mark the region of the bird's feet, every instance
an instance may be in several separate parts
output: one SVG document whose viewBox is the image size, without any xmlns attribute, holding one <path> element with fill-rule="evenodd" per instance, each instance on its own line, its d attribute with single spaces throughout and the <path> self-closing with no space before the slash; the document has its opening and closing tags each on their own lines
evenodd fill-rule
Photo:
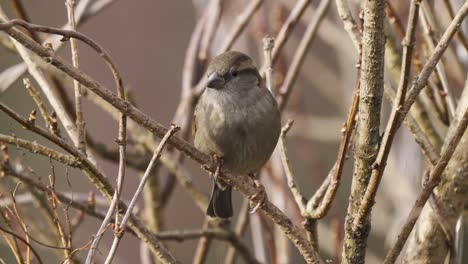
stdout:
<svg viewBox="0 0 468 264">
<path fill-rule="evenodd" d="M 224 161 L 223 157 L 218 156 L 217 154 L 214 154 L 210 157 L 212 157 L 213 161 L 216 165 L 216 167 L 215 171 L 213 175 L 213 179 L 220 189 L 223 191 L 226 189 L 227 185 L 219 179 L 219 177 L 221 174 Z"/>
<path fill-rule="evenodd" d="M 263 207 L 268 198 L 267 199 L 267 194 L 265 188 L 261 183 L 259 180 L 254 177 L 252 177 L 255 186 L 257 190 L 255 194 L 250 197 L 250 203 L 253 208 L 252 209 L 249 213 L 252 214 L 256 213 L 261 207 Z M 259 200 L 257 202 L 253 201 L 255 200 Z"/>
</svg>

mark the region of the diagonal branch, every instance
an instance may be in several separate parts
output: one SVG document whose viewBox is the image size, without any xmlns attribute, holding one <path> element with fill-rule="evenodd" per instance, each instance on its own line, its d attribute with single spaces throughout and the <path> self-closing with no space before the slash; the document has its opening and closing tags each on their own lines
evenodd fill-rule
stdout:
<svg viewBox="0 0 468 264">
<path fill-rule="evenodd" d="M 442 173 L 448 164 L 450 159 L 455 151 L 468 125 L 468 109 L 466 109 L 457 127 L 451 136 L 449 141 L 440 158 L 432 170 L 429 177 L 429 181 L 425 184 L 423 189 L 416 200 L 402 229 L 398 236 L 397 240 L 385 258 L 384 263 L 394 263 L 411 232 L 425 204 L 430 197 L 435 187 L 437 187 L 441 180 Z"/>
</svg>

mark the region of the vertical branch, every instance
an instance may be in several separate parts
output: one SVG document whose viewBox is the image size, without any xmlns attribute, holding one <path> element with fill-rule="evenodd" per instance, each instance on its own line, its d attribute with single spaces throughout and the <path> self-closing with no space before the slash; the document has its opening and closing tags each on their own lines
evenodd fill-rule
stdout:
<svg viewBox="0 0 468 264">
<path fill-rule="evenodd" d="M 400 75 L 400 80 L 395 100 L 394 100 L 392 109 L 378 152 L 375 162 L 372 166 L 372 174 L 363 198 L 358 212 L 354 219 L 353 228 L 360 229 L 362 224 L 364 224 L 365 219 L 369 218 L 372 206 L 374 203 L 375 196 L 383 174 L 393 141 L 398 128 L 398 120 L 401 114 L 401 109 L 403 105 L 408 87 L 411 68 L 411 60 L 414 43 L 419 10 L 420 0 L 413 0 L 411 3 L 407 29 L 403 44 L 404 48 L 403 50 L 402 71 Z"/>
<path fill-rule="evenodd" d="M 355 130 L 356 117 L 358 110 L 359 100 L 361 64 L 361 56 L 359 56 L 357 64 L 357 76 L 355 88 L 352 101 L 346 121 L 343 125 L 341 141 L 339 147 L 337 160 L 334 165 L 329 174 L 321 186 L 307 203 L 305 210 L 303 214 L 306 217 L 310 219 L 321 219 L 326 215 L 337 192 L 341 177 L 346 156 L 348 152 L 350 143 Z M 359 48 L 359 55 L 361 55 L 361 53 Z"/>
<path fill-rule="evenodd" d="M 362 44 L 362 65 L 359 107 L 359 119 L 357 129 L 357 138 L 355 146 L 355 161 L 351 192 L 345 226 L 344 252 L 343 259 L 344 263 L 364 263 L 367 237 L 370 231 L 370 219 L 366 217 L 359 229 L 353 229 L 352 223 L 359 207 L 361 202 L 361 198 L 364 193 L 372 171 L 372 167 L 376 158 L 380 137 L 379 130 L 381 105 L 383 90 L 385 38 L 384 33 L 385 5 L 385 1 L 381 0 L 368 0 L 365 5 L 364 14 L 364 26 Z"/>
<path fill-rule="evenodd" d="M 282 210 L 287 210 L 287 206 L 285 200 L 283 192 L 286 182 L 283 177 L 284 174 L 291 171 L 289 167 L 285 167 L 282 161 L 288 157 L 282 157 L 286 155 L 284 148 L 284 144 L 283 139 L 285 135 L 283 131 L 287 131 L 283 129 L 281 135 L 278 141 L 280 148 L 275 150 L 271 158 L 271 176 L 278 175 L 277 180 L 278 183 L 272 185 L 272 190 L 274 194 L 272 197 L 272 201 L 279 202 L 282 204 Z M 271 262 L 282 263 L 287 262 L 290 258 L 290 253 L 289 244 L 285 235 L 275 225 L 274 230 L 274 251 L 271 255 L 275 257 Z M 263 40 L 264 61 L 265 77 L 266 81 L 265 81 L 267 89 L 273 94 L 273 86 L 274 88 L 272 73 L 273 75 L 272 55 L 272 51 L 275 45 L 272 37 L 267 36 Z M 305 205 L 305 199 L 302 199 L 302 209 Z M 288 130 L 291 125 L 291 121 L 287 126 Z M 291 190 L 298 190 L 296 187 Z M 290 204 L 294 205 L 294 201 Z M 276 180 L 272 179 L 273 183 Z M 292 186 L 296 186 L 293 183 Z M 281 161 L 281 165 L 279 165 Z"/>
<path fill-rule="evenodd" d="M 248 199 L 244 199 L 239 213 L 238 215 L 238 219 L 235 228 L 235 234 L 241 239 L 246 229 L 249 222 L 249 210 L 250 206 L 249 201 Z M 236 255 L 236 248 L 232 246 L 230 246 L 227 251 L 225 259 L 224 264 L 231 264 L 235 263 Z"/>
<path fill-rule="evenodd" d="M 86 155 L 85 133 L 83 116 L 82 107 L 82 96 L 81 85 L 77 80 L 73 80 L 74 89 L 75 105 L 75 110 L 76 118 L 75 122 L 77 130 L 78 136 L 78 141 L 76 145 L 81 152 Z M 75 0 L 66 0 L 65 4 L 67 9 L 68 25 L 69 23 L 70 30 L 74 31 L 76 30 L 75 19 Z M 79 63 L 77 41 L 75 38 L 70 39 L 70 43 L 72 58 L 72 63 L 75 68 L 79 70 Z"/>
<path fill-rule="evenodd" d="M 2 234 L 9 245 L 10 247 L 12 243 L 8 243 L 9 240 L 8 239 L 4 233 L 6 233 L 12 236 L 16 239 L 17 239 L 26 245 L 33 253 L 37 260 L 39 264 L 43 264 L 44 263 L 40 257 L 40 256 L 36 250 L 24 239 L 12 231 L 10 231 L 0 226 L 0 231 Z"/>
<path fill-rule="evenodd" d="M 404 118 L 410 109 L 412 105 L 421 91 L 427 85 L 429 76 L 430 76 L 445 51 L 448 47 L 451 40 L 459 28 L 461 24 L 468 12 L 468 2 L 465 2 L 459 11 L 442 36 L 439 42 L 435 48 L 433 52 L 421 71 L 416 80 L 412 85 L 407 96 L 405 103 L 401 110 L 401 114 L 399 120 L 399 124 L 402 123 Z"/>
<path fill-rule="evenodd" d="M 281 111 L 283 110 L 293 89 L 296 80 L 303 62 L 305 58 L 306 53 L 316 34 L 315 34 L 329 7 L 331 0 L 322 0 L 319 5 L 316 12 L 307 27 L 303 37 L 293 57 L 291 64 L 279 91 L 280 92 L 278 102 Z"/>
<path fill-rule="evenodd" d="M 345 30 L 346 30 L 354 45 L 356 49 L 360 49 L 359 48 L 361 44 L 361 35 L 358 28 L 357 24 L 353 18 L 350 10 L 348 4 L 348 0 L 336 0 L 337 11 L 338 11 L 339 16 L 343 22 Z"/>
<path fill-rule="evenodd" d="M 10 0 L 15 12 L 17 17 L 25 21 L 31 22 L 29 21 L 31 21 L 22 2 L 22 0 Z M 28 31 L 29 35 L 30 33 L 31 38 L 35 40 L 36 42 L 41 43 L 41 40 L 37 32 L 29 30 Z"/>
<path fill-rule="evenodd" d="M 206 262 L 207 255 L 212 241 L 212 238 L 208 237 L 201 237 L 198 242 L 192 263 L 195 264 L 202 264 Z M 206 217 L 203 225 L 203 229 L 204 229 L 208 228 L 212 221 L 210 221 L 209 217 Z"/>
<path fill-rule="evenodd" d="M 442 99 L 448 107 L 448 112 L 450 117 L 453 117 L 455 110 L 455 104 L 452 93 L 448 86 L 449 86 L 447 78 L 442 61 L 439 61 L 436 65 L 436 73 L 440 81 L 441 87 L 442 88 L 439 94 L 436 94 L 436 97 L 442 97 Z M 422 13 L 420 14 L 421 20 L 421 24 L 425 32 L 423 35 L 428 46 L 429 53 L 433 53 L 435 47 L 432 35 L 433 35 L 434 25 L 435 24 L 429 25 L 430 12 L 429 11 L 426 3 L 422 3 Z"/>
<path fill-rule="evenodd" d="M 300 19 L 306 8 L 310 4 L 311 0 L 301 0 L 296 3 L 294 7 L 291 11 L 290 14 L 282 26 L 276 37 L 275 44 L 272 51 L 272 64 L 274 65 L 277 59 L 279 58 L 279 54 L 290 34 Z"/>
<path fill-rule="evenodd" d="M 71 251 L 67 244 L 67 240 L 65 232 L 62 224 L 60 220 L 59 213 L 57 207 L 57 200 L 55 194 L 54 196 L 55 190 L 55 174 L 53 166 L 52 167 L 52 173 L 53 174 L 49 175 L 49 179 L 50 199 L 55 224 L 56 224 L 62 246 L 64 249 L 64 255 L 66 259 L 70 259 L 71 257 Z"/>
<path fill-rule="evenodd" d="M 200 61 L 205 62 L 209 58 L 210 48 L 212 45 L 215 35 L 216 31 L 218 27 L 222 11 L 222 5 L 221 0 L 212 0 L 208 3 L 207 12 L 207 21 L 203 36 L 200 42 L 200 49 L 198 53 L 198 57 Z"/>
<path fill-rule="evenodd" d="M 220 53 L 226 52 L 226 51 L 230 50 L 233 45 L 235 41 L 243 31 L 252 17 L 259 8 L 264 1 L 265 0 L 252 0 L 243 11 L 242 13 L 237 16 L 237 19 L 231 31 L 223 44 L 221 50 L 220 48 Z"/>
<path fill-rule="evenodd" d="M 51 129 L 52 127 L 51 121 L 49 117 L 48 116 L 46 108 L 41 98 L 38 90 L 31 84 L 29 79 L 24 77 L 23 82 L 30 95 L 36 104 L 38 108 L 40 113 L 43 118 L 46 125 L 46 128 Z"/>
<path fill-rule="evenodd" d="M 387 1 L 387 9 L 390 22 L 395 21 L 394 24 L 396 32 L 402 31 L 401 40 L 392 41 L 392 36 L 389 34 L 386 44 L 386 60 L 385 60 L 389 75 L 398 84 L 401 77 L 401 55 L 395 42 L 401 43 L 404 39 L 405 31 L 401 23 L 396 21 L 401 21 L 392 13 L 392 9 Z M 435 149 L 439 151 L 442 144 L 442 140 L 433 123 L 430 119 L 427 109 L 427 105 L 423 104 L 422 98 L 418 98 L 414 103 L 409 113 L 410 115 L 415 121 L 420 130 L 424 132 L 424 135 L 434 147 Z M 412 63 L 414 70 L 413 72 L 420 72 L 422 68 L 421 62 L 419 60 L 418 50 L 413 50 Z M 434 108 L 440 117 L 442 117 L 442 111 L 432 98 L 431 102 Z M 426 90 L 430 92 L 434 85 L 429 82 L 429 89 Z M 386 91 L 390 91 L 392 89 L 385 89 Z"/>
<path fill-rule="evenodd" d="M 459 41 L 463 46 L 466 51 L 468 51 L 468 42 L 462 30 L 461 30 L 457 32 L 457 37 L 459 40 Z M 444 5 L 448 11 L 449 17 L 452 21 L 454 17 L 454 12 L 452 4 L 450 0 L 443 0 Z"/>
<path fill-rule="evenodd" d="M 18 222 L 22 229 L 25 234 L 25 239 L 27 243 L 30 243 L 30 235 L 28 231 L 27 226 L 24 222 L 21 216 L 17 207 L 16 196 L 17 191 L 21 183 L 20 181 L 16 186 L 14 190 L 11 194 L 12 203 L 15 214 L 16 217 Z M 31 248 L 27 247 L 26 252 L 26 263 L 30 263 L 31 262 L 30 249 Z"/>
<path fill-rule="evenodd" d="M 306 200 L 299 188 L 295 182 L 294 175 L 290 167 L 289 160 L 287 156 L 287 150 L 285 146 L 284 141 L 287 132 L 292 125 L 293 121 L 290 120 L 281 130 L 280 139 L 278 143 L 281 159 L 288 185 L 302 215 L 306 210 Z"/>
</svg>

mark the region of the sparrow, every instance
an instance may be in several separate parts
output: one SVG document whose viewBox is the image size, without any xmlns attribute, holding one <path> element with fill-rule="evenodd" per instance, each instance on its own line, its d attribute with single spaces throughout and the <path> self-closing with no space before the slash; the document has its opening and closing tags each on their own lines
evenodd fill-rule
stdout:
<svg viewBox="0 0 468 264">
<path fill-rule="evenodd" d="M 212 157 L 217 165 L 209 204 L 206 212 L 208 216 L 220 218 L 229 218 L 233 216 L 231 196 L 232 187 L 215 176 L 221 172 L 228 172 L 234 175 L 248 175 L 252 177 L 257 187 L 262 187 L 257 178 L 258 172 L 268 160 L 276 146 L 281 130 L 281 123 L 280 112 L 276 101 L 266 86 L 253 61 L 249 56 L 237 51 L 229 51 L 216 56 L 209 64 L 207 70 L 207 86 L 198 101 L 194 111 L 192 130 L 195 147 L 200 151 Z"/>
</svg>

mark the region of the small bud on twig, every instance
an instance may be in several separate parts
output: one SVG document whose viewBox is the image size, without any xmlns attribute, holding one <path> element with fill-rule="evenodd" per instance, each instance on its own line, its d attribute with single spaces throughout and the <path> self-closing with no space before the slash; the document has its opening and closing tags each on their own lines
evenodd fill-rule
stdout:
<svg viewBox="0 0 468 264">
<path fill-rule="evenodd" d="M 33 109 L 30 114 L 27 121 L 29 124 L 34 125 L 36 120 L 36 113 L 37 113 L 36 109 Z"/>
</svg>

